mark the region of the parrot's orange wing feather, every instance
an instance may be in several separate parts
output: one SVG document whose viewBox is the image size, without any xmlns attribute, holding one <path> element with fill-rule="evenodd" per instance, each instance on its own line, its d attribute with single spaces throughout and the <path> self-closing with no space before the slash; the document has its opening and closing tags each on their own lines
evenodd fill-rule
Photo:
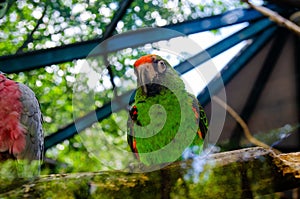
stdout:
<svg viewBox="0 0 300 199">
<path fill-rule="evenodd" d="M 134 106 L 130 109 L 129 113 L 128 122 L 127 120 L 128 131 L 127 140 L 130 147 L 132 151 L 135 155 L 135 156 L 139 161 L 138 149 L 137 151 L 136 141 L 134 137 L 134 127 L 133 129 L 134 123 L 138 122 L 137 121 L 137 114 L 138 114 L 136 106 Z"/>
<path fill-rule="evenodd" d="M 195 114 L 196 122 L 198 123 L 199 127 L 197 133 L 200 139 L 204 139 L 207 133 L 208 128 L 207 127 L 207 120 L 205 114 L 205 113 L 202 107 L 198 101 L 194 96 L 190 95 L 193 99 L 192 109 Z"/>
</svg>

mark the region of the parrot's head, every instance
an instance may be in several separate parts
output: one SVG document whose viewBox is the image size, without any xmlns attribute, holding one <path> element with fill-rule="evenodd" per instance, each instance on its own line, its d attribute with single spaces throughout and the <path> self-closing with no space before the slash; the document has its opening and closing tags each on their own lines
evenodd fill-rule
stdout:
<svg viewBox="0 0 300 199">
<path fill-rule="evenodd" d="M 143 94 L 150 96 L 157 94 L 159 91 L 161 87 L 162 80 L 165 78 L 165 74 L 169 68 L 171 68 L 170 64 L 165 60 L 160 57 L 160 56 L 152 54 L 151 54 L 140 57 L 134 64 L 134 70 L 135 74 L 137 77 L 137 81 L 138 87 L 142 87 Z"/>
</svg>

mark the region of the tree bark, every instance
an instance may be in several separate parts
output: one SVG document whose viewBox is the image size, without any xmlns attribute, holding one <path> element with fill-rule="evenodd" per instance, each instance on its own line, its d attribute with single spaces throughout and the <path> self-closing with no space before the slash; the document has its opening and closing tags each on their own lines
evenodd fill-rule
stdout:
<svg viewBox="0 0 300 199">
<path fill-rule="evenodd" d="M 4 191 L 0 194 L 0 198 L 17 198 L 21 197 L 38 198 L 143 198 L 141 199 L 154 198 L 234 198 L 255 197 L 291 189 L 300 186 L 300 153 L 293 153 L 276 155 L 273 151 L 258 147 L 238 150 L 214 154 L 202 158 L 180 162 L 176 162 L 160 170 L 149 172 L 132 173 L 124 171 L 107 171 L 91 173 L 57 174 L 46 176 L 42 176 L 30 182 L 25 182 L 17 187 L 8 191 Z"/>
</svg>

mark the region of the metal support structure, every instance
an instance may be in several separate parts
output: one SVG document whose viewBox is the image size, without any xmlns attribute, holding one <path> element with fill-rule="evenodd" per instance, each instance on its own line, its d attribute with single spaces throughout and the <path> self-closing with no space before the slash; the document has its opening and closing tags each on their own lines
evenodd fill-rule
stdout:
<svg viewBox="0 0 300 199">
<path fill-rule="evenodd" d="M 265 30 L 269 27 L 275 24 L 268 19 L 263 19 L 259 21 L 258 21 L 247 27 L 237 32 L 223 40 L 203 51 L 185 61 L 184 63 L 174 67 L 174 69 L 178 71 L 179 74 L 183 74 L 193 69 L 197 66 L 203 63 L 225 51 L 237 44 L 254 36 Z"/>
<path fill-rule="evenodd" d="M 247 124 L 247 122 L 251 116 L 257 104 L 262 92 L 263 91 L 268 80 L 277 62 L 284 45 L 286 43 L 287 39 L 287 34 L 288 32 L 284 29 L 279 29 L 277 32 L 276 37 L 274 40 L 266 58 L 263 63 L 262 67 L 253 85 L 248 97 L 246 101 L 246 103 L 241 112 L 240 115 L 245 121 Z M 242 130 L 238 124 L 237 124 L 230 139 L 230 143 L 229 146 L 233 148 L 230 149 L 235 149 L 239 148 L 239 144 L 243 134 L 242 135 Z"/>
<path fill-rule="evenodd" d="M 252 43 L 240 53 L 238 57 L 236 57 L 231 61 L 227 64 L 227 66 L 221 71 L 221 75 L 213 79 L 207 86 L 197 97 L 200 103 L 204 106 L 210 101 L 210 96 L 212 96 L 218 92 L 219 90 L 223 88 L 223 85 L 227 85 L 232 79 L 246 64 L 270 39 L 274 33 L 276 29 L 276 27 L 272 27 L 266 30 L 254 39 Z"/>
<path fill-rule="evenodd" d="M 191 58 L 193 65 L 197 66 L 205 62 L 206 58 L 211 58 L 218 55 L 218 54 L 223 52 L 229 48 L 242 41 L 250 38 L 255 36 L 264 30 L 263 36 L 267 33 L 267 37 L 270 37 L 272 32 L 265 30 L 267 28 L 273 24 L 268 20 L 262 20 L 255 23 L 252 28 L 246 28 L 232 35 L 209 48 L 211 50 L 207 50 L 207 53 L 213 53 L 206 57 L 201 53 L 196 55 Z M 49 148 L 60 142 L 73 136 L 77 133 L 87 128 L 97 121 L 101 121 L 112 113 L 111 107 L 111 103 L 106 103 L 103 107 L 96 109 L 96 117 L 94 117 L 94 111 L 79 119 L 73 123 L 70 124 L 66 127 L 57 131 L 57 132 L 50 135 L 45 138 L 45 149 Z M 132 93 L 134 91 L 130 91 L 118 97 L 121 102 L 121 107 L 125 108 L 129 103 L 133 101 L 133 99 L 129 100 L 128 93 Z M 186 61 L 173 68 L 177 70 L 184 68 L 186 69 L 186 64 L 190 64 L 192 62 Z M 181 70 L 180 72 L 185 73 L 190 70 Z M 219 47 L 226 44 L 227 48 L 223 47 L 223 48 Z M 112 103 L 114 107 L 114 102 L 112 102 Z M 256 40 L 260 41 L 259 39 Z"/>
<path fill-rule="evenodd" d="M 134 47 L 162 40 L 166 40 L 174 37 L 174 35 L 163 35 L 155 32 L 155 29 L 141 29 L 136 31 L 131 31 L 123 34 L 117 35 L 106 41 L 107 49 L 95 49 L 101 42 L 105 41 L 105 37 L 83 42 L 76 43 L 47 49 L 40 50 L 14 55 L 4 56 L 0 57 L 0 70 L 8 74 L 36 69 L 55 64 L 71 61 L 75 59 L 81 59 L 89 56 L 92 51 L 98 54 L 105 54 L 127 48 Z M 162 28 L 173 30 L 178 33 L 179 36 L 191 34 L 210 30 L 245 22 L 254 22 L 260 19 L 264 18 L 261 14 L 254 10 L 250 9 L 236 9 L 216 16 L 208 17 L 199 19 L 161 27 Z M 105 35 L 111 33 L 113 25 L 108 26 L 109 30 Z M 127 4 L 123 3 L 121 8 L 126 8 Z M 117 15 L 113 21 L 117 21 Z M 123 1 L 128 3 L 131 1 Z"/>
</svg>

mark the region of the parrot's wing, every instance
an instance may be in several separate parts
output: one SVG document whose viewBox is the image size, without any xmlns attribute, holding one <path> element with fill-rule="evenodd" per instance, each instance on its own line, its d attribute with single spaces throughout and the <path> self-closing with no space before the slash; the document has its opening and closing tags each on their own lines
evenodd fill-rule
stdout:
<svg viewBox="0 0 300 199">
<path fill-rule="evenodd" d="M 129 115 L 127 122 L 127 133 L 128 131 L 127 136 L 127 141 L 130 147 L 132 152 L 134 152 L 133 143 L 133 133 L 134 135 L 133 128 L 134 123 L 133 121 L 130 117 Z"/>
<path fill-rule="evenodd" d="M 136 145 L 136 141 L 134 137 L 134 125 L 137 119 L 137 110 L 135 106 L 134 106 L 129 110 L 129 114 L 127 124 L 127 141 L 130 147 L 132 152 L 134 153 L 136 158 L 139 159 L 138 152 Z"/>
<path fill-rule="evenodd" d="M 22 104 L 23 108 L 21 116 L 21 124 L 22 124 L 26 134 L 26 145 L 24 151 L 18 155 L 17 159 L 39 160 L 43 160 L 44 139 L 42 125 L 43 121 L 39 103 L 35 96 L 34 92 L 24 84 L 18 83 L 19 88 L 21 92 L 21 96 L 20 100 Z"/>
<path fill-rule="evenodd" d="M 208 129 L 208 123 L 206 115 L 203 108 L 202 107 L 198 100 L 191 94 L 188 94 L 192 97 L 193 101 L 192 105 L 194 113 L 195 113 L 196 121 L 198 121 L 199 126 L 198 133 L 197 131 L 198 136 L 202 139 L 204 139 L 207 133 Z"/>
</svg>

